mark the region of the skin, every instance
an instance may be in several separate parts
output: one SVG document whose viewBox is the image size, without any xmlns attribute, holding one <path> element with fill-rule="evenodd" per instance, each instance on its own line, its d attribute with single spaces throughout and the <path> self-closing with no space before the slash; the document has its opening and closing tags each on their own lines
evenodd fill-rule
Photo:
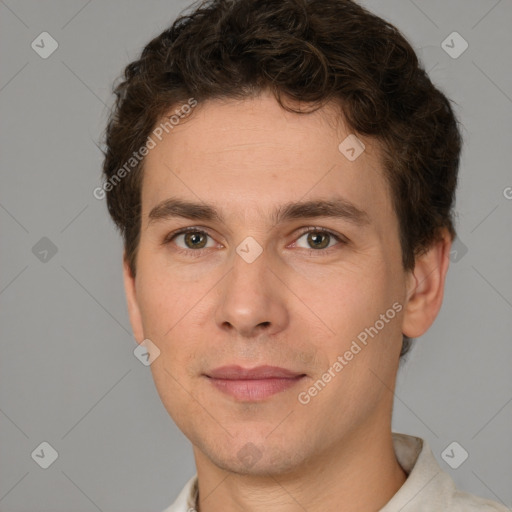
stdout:
<svg viewBox="0 0 512 512">
<path fill-rule="evenodd" d="M 344 512 L 377 510 L 384 506 L 407 479 L 394 454 L 391 435 L 391 414 L 403 333 L 417 338 L 431 326 L 441 306 L 451 240 L 447 233 L 416 261 L 414 272 L 403 271 L 397 217 L 392 207 L 390 191 L 380 165 L 379 148 L 375 141 L 361 137 L 366 150 L 352 163 L 337 149 L 350 132 L 332 103 L 307 116 L 284 111 L 270 93 L 266 92 L 247 100 L 211 100 L 197 106 L 190 117 L 174 128 L 146 157 L 142 193 L 142 224 L 135 279 L 124 262 L 124 277 L 131 324 L 138 344 L 149 338 L 161 352 L 150 367 L 159 395 L 169 414 L 192 443 L 198 475 L 201 512 L 337 510 L 342 502 Z M 298 385 L 258 402 L 239 401 L 218 391 L 203 373 L 231 363 L 248 368 L 268 364 L 307 374 Z M 369 222 L 361 226 L 345 218 L 299 218 L 276 224 L 270 214 L 284 203 L 341 197 L 366 212 Z M 298 401 L 298 393 L 308 390 L 366 328 L 373 325 L 396 302 L 403 307 L 306 406 Z M 210 204 L 220 210 L 225 222 L 175 217 L 149 221 L 150 210 L 170 197 Z M 187 241 L 183 235 L 162 243 L 173 231 L 190 226 L 209 233 L 200 255 L 194 244 L 202 246 L 203 238 Z M 235 250 L 250 235 L 263 249 L 257 260 L 249 264 Z M 332 231 L 346 241 L 319 237 L 328 247 L 320 250 L 300 229 L 309 227 Z"/>
</svg>

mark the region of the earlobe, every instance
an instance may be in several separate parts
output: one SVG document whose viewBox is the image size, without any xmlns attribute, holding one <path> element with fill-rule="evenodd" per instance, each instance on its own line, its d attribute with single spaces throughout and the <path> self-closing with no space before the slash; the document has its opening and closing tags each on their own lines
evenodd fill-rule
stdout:
<svg viewBox="0 0 512 512">
<path fill-rule="evenodd" d="M 142 320 L 138 303 L 137 298 L 135 282 L 135 279 L 132 274 L 125 254 L 123 257 L 123 275 L 125 291 L 130 322 L 135 339 L 140 344 L 144 339 Z"/>
<path fill-rule="evenodd" d="M 444 293 L 445 280 L 449 264 L 449 257 L 452 240 L 448 231 L 444 230 L 440 240 L 432 244 L 428 251 L 416 257 L 415 268 L 409 276 L 407 299 L 403 320 L 402 333 L 411 338 L 416 338 L 424 334 L 433 323 L 441 307 Z"/>
</svg>

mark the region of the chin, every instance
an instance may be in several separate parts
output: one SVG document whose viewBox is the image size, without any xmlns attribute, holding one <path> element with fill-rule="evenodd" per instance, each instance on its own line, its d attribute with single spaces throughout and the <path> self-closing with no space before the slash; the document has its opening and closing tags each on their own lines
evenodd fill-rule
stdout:
<svg viewBox="0 0 512 512">
<path fill-rule="evenodd" d="M 235 443 L 231 441 L 222 453 L 218 450 L 219 446 L 209 447 L 202 451 L 204 455 L 208 458 L 218 467 L 226 471 L 240 475 L 268 477 L 292 473 L 298 468 L 304 464 L 304 454 L 297 452 L 296 447 L 291 446 L 288 448 L 274 445 L 264 438 L 260 441 L 254 441 L 239 442 Z"/>
</svg>

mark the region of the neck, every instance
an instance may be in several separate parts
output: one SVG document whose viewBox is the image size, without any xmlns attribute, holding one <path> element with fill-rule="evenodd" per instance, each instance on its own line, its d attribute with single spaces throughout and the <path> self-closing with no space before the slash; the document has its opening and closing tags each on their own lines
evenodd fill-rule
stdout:
<svg viewBox="0 0 512 512">
<path fill-rule="evenodd" d="M 395 457 L 390 428 L 383 433 L 381 422 L 377 421 L 372 425 L 378 425 L 381 430 L 360 428 L 344 437 L 342 442 L 315 456 L 314 460 L 305 461 L 300 468 L 286 474 L 270 474 L 266 476 L 240 475 L 220 469 L 199 452 L 195 451 L 199 485 L 198 512 L 232 512 L 242 510 L 246 512 L 294 512 L 306 510 L 339 511 L 341 503 L 343 512 L 360 512 L 380 510 L 402 486 L 407 477 Z"/>
</svg>

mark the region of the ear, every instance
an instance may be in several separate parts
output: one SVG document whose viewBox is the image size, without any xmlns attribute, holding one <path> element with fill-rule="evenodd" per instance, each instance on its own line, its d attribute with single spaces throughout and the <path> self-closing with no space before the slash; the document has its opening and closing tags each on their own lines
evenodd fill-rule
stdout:
<svg viewBox="0 0 512 512">
<path fill-rule="evenodd" d="M 134 336 L 139 345 L 144 339 L 142 320 L 136 294 L 136 290 L 135 279 L 132 274 L 125 254 L 123 256 L 123 277 L 128 310 L 131 325 Z"/>
<path fill-rule="evenodd" d="M 449 258 L 452 241 L 451 236 L 447 230 L 443 230 L 441 239 L 433 244 L 425 253 L 416 257 L 414 270 L 409 275 L 407 300 L 403 320 L 402 333 L 411 338 L 416 338 L 424 334 L 433 323 L 441 307 L 444 293 L 445 279 L 449 265 Z"/>
</svg>

